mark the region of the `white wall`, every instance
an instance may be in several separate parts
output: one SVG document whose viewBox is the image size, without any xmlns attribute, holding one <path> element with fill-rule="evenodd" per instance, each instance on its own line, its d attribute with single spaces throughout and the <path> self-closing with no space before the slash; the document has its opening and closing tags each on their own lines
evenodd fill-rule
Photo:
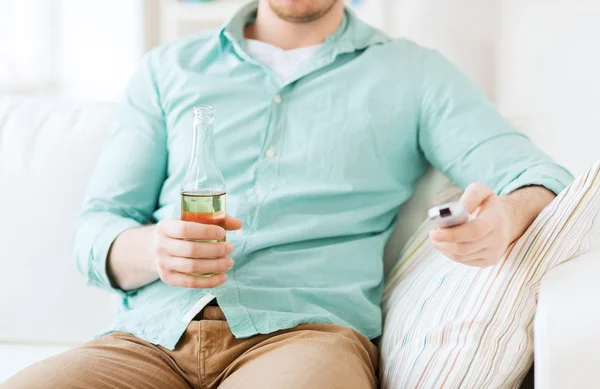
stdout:
<svg viewBox="0 0 600 389">
<path fill-rule="evenodd" d="M 346 4 L 352 8 L 357 16 L 367 23 L 381 30 L 387 30 L 387 9 L 391 0 L 346 0 Z"/>
<path fill-rule="evenodd" d="M 139 61 L 145 50 L 144 23 L 144 0 L 108 0 L 96 1 L 62 0 L 61 8 L 60 39 L 61 44 L 60 57 L 61 93 L 67 96 L 92 100 L 109 101 L 117 101 L 130 77 L 137 68 Z"/>
<path fill-rule="evenodd" d="M 521 113 L 529 118 L 535 126 L 534 141 L 576 174 L 580 173 L 600 157 L 600 0 L 504 0 L 502 12 L 503 22 L 501 36 L 500 62 L 497 87 L 499 105 L 508 111 Z"/>
<path fill-rule="evenodd" d="M 57 36 L 56 31 L 58 23 L 57 12 L 57 0 L 22 0 L 14 1 L 0 0 L 0 90 L 6 90 L 12 92 L 27 92 L 31 90 L 45 91 L 54 87 L 56 74 L 58 70 L 58 62 L 55 55 L 57 48 Z"/>
</svg>

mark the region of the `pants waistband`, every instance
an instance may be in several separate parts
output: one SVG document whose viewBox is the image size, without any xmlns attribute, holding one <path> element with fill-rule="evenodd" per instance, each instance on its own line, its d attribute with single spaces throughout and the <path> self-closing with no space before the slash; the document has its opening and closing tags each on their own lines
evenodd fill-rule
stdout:
<svg viewBox="0 0 600 389">
<path fill-rule="evenodd" d="M 221 309 L 218 305 L 207 305 L 197 314 L 193 320 L 199 321 L 200 320 L 207 320 L 226 321 L 226 317 Z"/>
</svg>

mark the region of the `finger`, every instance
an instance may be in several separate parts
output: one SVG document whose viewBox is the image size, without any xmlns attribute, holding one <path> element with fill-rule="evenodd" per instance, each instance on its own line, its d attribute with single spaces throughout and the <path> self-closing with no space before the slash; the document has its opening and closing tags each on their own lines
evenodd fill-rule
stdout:
<svg viewBox="0 0 600 389">
<path fill-rule="evenodd" d="M 210 240 L 220 240 L 224 238 L 226 234 L 224 228 L 214 225 L 203 224 L 194 222 L 188 222 L 177 219 L 166 219 L 159 222 L 157 227 L 166 235 L 172 238 L 179 239 Z"/>
<path fill-rule="evenodd" d="M 494 242 L 494 237 L 491 231 L 489 233 L 480 239 L 472 242 L 441 242 L 432 239 L 432 243 L 437 250 L 447 254 L 451 254 L 463 257 L 469 256 L 478 253 L 482 250 L 493 246 Z"/>
<path fill-rule="evenodd" d="M 490 258 L 478 258 L 478 259 L 462 262 L 464 261 L 456 261 L 465 265 L 473 267 L 480 267 L 480 268 L 493 266 L 497 264 L 498 263 L 498 259 Z"/>
<path fill-rule="evenodd" d="M 193 275 L 182 273 L 175 271 L 173 271 L 168 273 L 163 281 L 170 285 L 188 288 L 213 288 L 222 284 L 227 280 L 227 275 L 223 273 L 214 275 L 209 277 L 201 277 Z"/>
<path fill-rule="evenodd" d="M 430 237 L 433 241 L 442 242 L 451 242 L 455 243 L 468 242 L 473 242 L 482 238 L 491 232 L 493 228 L 493 224 L 488 221 L 487 219 L 478 217 L 468 222 L 455 227 L 441 228 L 437 228 L 430 231 Z"/>
<path fill-rule="evenodd" d="M 485 253 L 489 251 L 489 248 L 487 247 L 482 248 L 472 253 L 468 254 L 458 254 L 455 249 L 452 248 L 454 244 L 453 243 L 439 242 L 432 241 L 434 248 L 438 251 L 454 261 L 459 262 L 466 262 L 483 258 L 485 257 Z"/>
<path fill-rule="evenodd" d="M 243 224 L 243 222 L 239 219 L 232 217 L 228 215 L 225 220 L 225 229 L 228 230 L 238 230 L 242 228 Z"/>
<path fill-rule="evenodd" d="M 223 257 L 233 252 L 235 247 L 230 243 L 225 242 L 213 243 L 190 241 L 175 239 L 168 239 L 166 242 L 167 253 L 172 256 L 179 257 L 191 258 L 195 259 L 200 258 L 214 258 Z"/>
<path fill-rule="evenodd" d="M 169 257 L 167 266 L 169 270 L 175 271 L 183 273 L 198 274 L 221 273 L 232 269 L 234 265 L 233 259 L 226 257 L 211 259 L 195 259 L 176 257 Z"/>
<path fill-rule="evenodd" d="M 479 183 L 473 183 L 468 186 L 458 202 L 462 203 L 464 205 L 468 213 L 472 213 L 488 198 L 495 194 L 490 188 L 483 184 Z"/>
<path fill-rule="evenodd" d="M 505 248 L 503 252 L 498 252 L 498 250 L 492 249 L 482 254 L 481 258 L 469 262 L 472 266 L 483 267 L 494 266 L 505 259 L 508 254 L 509 254 L 511 249 L 514 245 L 514 243 Z"/>
<path fill-rule="evenodd" d="M 481 260 L 486 257 L 487 254 L 491 251 L 487 249 L 483 249 L 471 255 L 464 256 L 448 253 L 442 252 L 445 256 L 451 259 L 456 262 L 470 265 L 472 262 Z"/>
</svg>

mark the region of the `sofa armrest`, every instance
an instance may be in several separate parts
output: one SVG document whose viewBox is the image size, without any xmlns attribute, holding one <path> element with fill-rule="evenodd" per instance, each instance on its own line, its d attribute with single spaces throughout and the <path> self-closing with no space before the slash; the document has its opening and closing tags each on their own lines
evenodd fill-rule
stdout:
<svg viewBox="0 0 600 389">
<path fill-rule="evenodd" d="M 555 268 L 546 274 L 542 281 L 540 290 L 534 330 L 535 344 L 535 376 L 536 388 L 548 389 L 569 388 L 600 388 L 600 249 L 595 249 L 588 253 L 577 257 Z"/>
</svg>

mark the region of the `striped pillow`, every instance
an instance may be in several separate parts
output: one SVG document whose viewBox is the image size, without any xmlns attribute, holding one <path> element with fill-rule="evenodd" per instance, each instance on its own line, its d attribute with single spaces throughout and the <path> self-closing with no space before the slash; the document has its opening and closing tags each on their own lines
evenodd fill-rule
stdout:
<svg viewBox="0 0 600 389">
<path fill-rule="evenodd" d="M 540 281 L 548 270 L 590 249 L 595 233 L 592 228 L 600 210 L 600 163 L 597 163 L 562 192 L 551 204 L 546 207 L 523 236 L 510 247 L 496 266 L 485 268 L 470 267 L 454 262 L 435 250 L 427 236 L 432 226 L 425 221 L 405 246 L 399 262 L 389 275 L 384 293 L 384 334 L 381 341 L 381 358 L 380 369 L 382 388 L 517 388 L 532 364 L 533 356 L 533 320 Z M 455 199 L 457 191 L 449 191 Z"/>
</svg>

